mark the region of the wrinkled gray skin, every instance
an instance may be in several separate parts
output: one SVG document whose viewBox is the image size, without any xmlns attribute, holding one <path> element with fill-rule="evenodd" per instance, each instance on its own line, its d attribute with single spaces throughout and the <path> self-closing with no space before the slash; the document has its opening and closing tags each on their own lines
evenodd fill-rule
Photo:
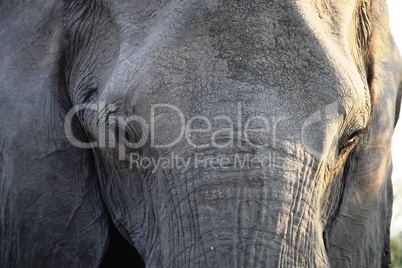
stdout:
<svg viewBox="0 0 402 268">
<path fill-rule="evenodd" d="M 401 63 L 389 30 L 385 0 L 327 1 L 323 0 L 187 1 L 168 0 L 66 1 L 37 0 L 0 3 L 0 139 L 0 267 L 91 267 L 100 265 L 108 249 L 112 225 L 138 250 L 147 267 L 386 267 L 390 261 L 389 236 L 392 196 L 390 143 L 399 103 L 397 91 L 401 76 Z M 142 148 L 127 150 L 145 157 L 163 157 L 174 153 L 188 159 L 198 152 L 210 157 L 255 156 L 275 156 L 276 164 L 268 167 L 235 169 L 232 164 L 213 169 L 191 167 L 184 172 L 175 168 L 160 168 L 153 173 L 147 168 L 130 168 L 127 161 L 119 160 L 115 148 L 81 149 L 70 143 L 64 130 L 65 116 L 73 106 L 84 103 L 99 104 L 115 104 L 115 109 L 85 110 L 72 124 L 74 135 L 84 142 L 98 139 L 100 120 L 107 123 L 113 115 L 127 117 L 137 115 L 151 122 L 151 104 L 169 104 L 177 106 L 188 120 L 193 116 L 213 117 L 224 114 L 236 122 L 240 109 L 242 127 L 251 116 L 258 115 L 277 120 L 275 132 L 249 132 L 248 139 L 235 135 L 234 146 L 198 148 L 183 139 L 172 147 L 155 149 L 149 138 Z M 155 143 L 166 144 L 177 138 L 181 123 L 161 108 L 155 117 Z M 340 115 L 303 128 L 303 124 L 318 110 L 322 116 L 333 103 Z M 126 139 L 136 142 L 145 134 L 144 126 L 138 123 L 127 127 Z M 197 145 L 208 143 L 211 133 L 198 133 L 191 140 Z M 212 130 L 228 128 L 228 120 L 214 120 Z M 229 141 L 229 131 L 217 135 L 218 146 Z M 261 128 L 257 121 L 252 128 Z"/>
</svg>

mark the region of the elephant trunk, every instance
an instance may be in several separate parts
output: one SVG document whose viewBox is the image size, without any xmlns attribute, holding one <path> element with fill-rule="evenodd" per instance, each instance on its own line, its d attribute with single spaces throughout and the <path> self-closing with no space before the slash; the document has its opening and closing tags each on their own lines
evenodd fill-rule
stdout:
<svg viewBox="0 0 402 268">
<path fill-rule="evenodd" d="M 303 150 L 297 150 L 297 153 L 278 155 L 264 163 L 262 158 L 256 158 L 256 153 L 249 155 L 243 153 L 234 155 L 234 161 L 226 161 L 224 166 L 214 165 L 218 168 L 210 169 L 206 166 L 190 169 L 184 173 L 178 172 L 172 176 L 174 180 L 168 180 L 163 190 L 169 193 L 160 208 L 159 218 L 164 224 L 159 236 L 155 242 L 155 253 L 160 257 L 150 256 L 149 261 L 158 259 L 168 267 L 293 267 L 329 266 L 323 240 L 323 231 L 316 194 L 318 180 L 314 178 L 317 172 L 315 159 Z M 244 164 L 241 168 L 236 164 Z M 261 154 L 268 156 L 267 152 Z"/>
</svg>

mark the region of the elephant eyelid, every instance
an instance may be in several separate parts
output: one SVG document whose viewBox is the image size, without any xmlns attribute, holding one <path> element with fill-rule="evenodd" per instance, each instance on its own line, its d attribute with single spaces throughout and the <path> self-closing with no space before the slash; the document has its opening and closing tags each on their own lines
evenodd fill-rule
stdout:
<svg viewBox="0 0 402 268">
<path fill-rule="evenodd" d="M 347 149 L 351 149 L 358 141 L 360 137 L 363 132 L 363 130 L 361 129 L 356 131 L 355 131 L 344 141 L 339 149 L 339 154 L 340 154 L 344 153 Z"/>
<path fill-rule="evenodd" d="M 90 87 L 85 91 L 87 92 L 83 93 L 80 99 L 80 103 L 86 103 L 91 101 L 95 96 L 97 92 L 97 88 L 95 87 Z"/>
</svg>

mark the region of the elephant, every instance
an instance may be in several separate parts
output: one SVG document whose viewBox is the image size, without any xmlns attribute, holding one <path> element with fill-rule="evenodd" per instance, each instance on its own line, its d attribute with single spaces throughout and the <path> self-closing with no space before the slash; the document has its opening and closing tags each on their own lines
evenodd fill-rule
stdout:
<svg viewBox="0 0 402 268">
<path fill-rule="evenodd" d="M 180 1 L 176 0 L 36 0 L 5 0 L 0 3 L 0 114 L 0 267 L 107 267 L 121 265 L 136 267 L 387 267 L 390 263 L 390 221 L 392 213 L 392 163 L 390 149 L 393 130 L 398 118 L 402 92 L 402 62 L 389 30 L 386 0 L 329 1 L 325 0 Z"/>
</svg>

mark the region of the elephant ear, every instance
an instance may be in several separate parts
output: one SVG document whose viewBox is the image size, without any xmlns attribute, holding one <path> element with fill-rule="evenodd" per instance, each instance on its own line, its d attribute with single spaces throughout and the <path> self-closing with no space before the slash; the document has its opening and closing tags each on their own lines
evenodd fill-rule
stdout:
<svg viewBox="0 0 402 268">
<path fill-rule="evenodd" d="M 369 27 L 367 31 L 360 29 L 363 33 L 370 35 L 364 48 L 364 58 L 367 75 L 367 82 L 370 88 L 372 105 L 369 125 L 363 132 L 358 143 L 349 156 L 343 174 L 344 183 L 342 200 L 336 217 L 330 227 L 327 238 L 327 248 L 330 261 L 332 267 L 388 267 L 391 259 L 390 254 L 390 224 L 392 212 L 392 197 L 393 199 L 391 176 L 392 171 L 391 150 L 392 135 L 400 105 L 401 88 L 397 89 L 402 77 L 400 58 L 389 29 L 386 2 L 382 1 L 373 1 L 366 6 L 362 17 L 364 21 L 360 26 Z"/>
</svg>

